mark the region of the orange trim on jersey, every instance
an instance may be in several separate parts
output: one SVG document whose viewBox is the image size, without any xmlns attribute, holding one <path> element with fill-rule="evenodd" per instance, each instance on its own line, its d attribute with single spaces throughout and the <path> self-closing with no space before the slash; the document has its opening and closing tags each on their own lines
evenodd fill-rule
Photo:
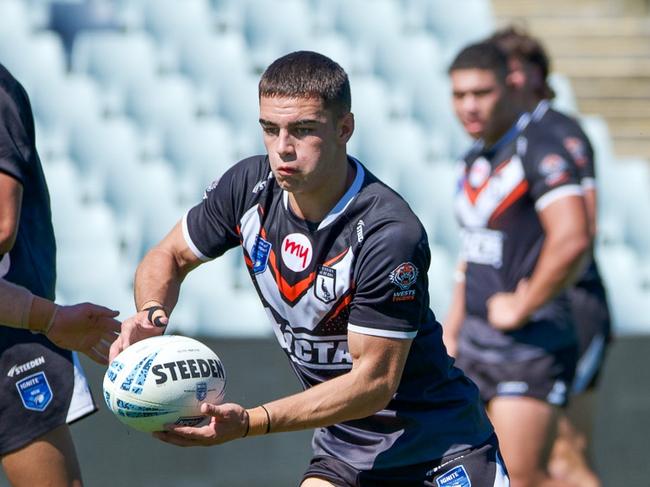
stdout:
<svg viewBox="0 0 650 487">
<path fill-rule="evenodd" d="M 253 261 L 245 254 L 244 255 L 244 260 L 247 267 L 252 269 L 253 265 Z"/>
<path fill-rule="evenodd" d="M 480 194 L 488 184 L 490 180 L 489 176 L 478 188 L 473 188 L 468 182 L 467 178 L 465 178 L 464 185 L 464 190 L 468 198 L 473 205 L 476 201 L 476 200 Z"/>
<path fill-rule="evenodd" d="M 495 209 L 490 218 L 488 224 L 494 221 L 507 209 L 511 206 L 527 192 L 529 187 L 528 182 L 524 180 L 516 186 L 506 198 L 505 197 L 496 209 Z"/>
<path fill-rule="evenodd" d="M 512 161 L 512 157 L 508 159 L 503 161 L 496 166 L 493 172 L 496 173 L 500 172 Z"/>
<path fill-rule="evenodd" d="M 291 302 L 295 302 L 314 282 L 316 274 L 315 272 L 310 273 L 307 277 L 292 286 L 282 277 L 278 269 L 275 252 L 271 250 L 269 258 L 269 264 L 272 270 L 281 295 Z"/>
<path fill-rule="evenodd" d="M 328 317 L 328 321 L 329 320 L 336 318 L 340 313 L 340 312 L 348 306 L 352 300 L 352 294 L 348 294 L 339 304 L 332 314 L 332 315 Z"/>
<path fill-rule="evenodd" d="M 349 249 L 350 248 L 346 248 L 345 250 L 338 255 L 323 264 L 326 266 L 330 266 L 334 264 L 343 258 L 347 253 Z"/>
</svg>

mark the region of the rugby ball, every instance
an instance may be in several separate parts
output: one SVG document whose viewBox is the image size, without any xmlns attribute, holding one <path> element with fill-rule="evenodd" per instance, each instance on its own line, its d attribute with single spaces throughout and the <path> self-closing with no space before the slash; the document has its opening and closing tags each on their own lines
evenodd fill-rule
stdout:
<svg viewBox="0 0 650 487">
<path fill-rule="evenodd" d="M 226 381 L 224 368 L 218 356 L 208 347 L 197 340 L 183 336 L 163 335 L 142 340 L 123 350 L 110 364 L 105 374 L 103 384 L 104 399 L 108 407 L 120 421 L 137 430 L 145 432 L 162 431 L 167 424 L 197 426 L 208 419 L 200 413 L 200 405 L 205 402 L 215 404 L 222 402 Z"/>
</svg>

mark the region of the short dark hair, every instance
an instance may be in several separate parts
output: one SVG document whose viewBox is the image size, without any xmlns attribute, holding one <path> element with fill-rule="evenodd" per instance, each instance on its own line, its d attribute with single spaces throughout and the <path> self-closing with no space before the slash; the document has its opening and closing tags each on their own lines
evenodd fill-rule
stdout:
<svg viewBox="0 0 650 487">
<path fill-rule="evenodd" d="M 329 58 L 319 53 L 308 51 L 296 51 L 279 58 L 272 63 L 263 73 L 259 83 L 259 97 L 321 98 L 324 108 L 332 110 L 338 117 L 347 113 L 351 110 L 351 94 L 348 76 L 341 66 Z"/>
<path fill-rule="evenodd" d="M 524 29 L 511 25 L 495 32 L 488 40 L 493 42 L 503 50 L 509 58 L 516 58 L 523 62 L 536 66 L 540 71 L 543 81 L 540 96 L 549 99 L 555 96 L 553 89 L 548 85 L 547 78 L 550 72 L 550 59 L 544 47 L 540 41 L 526 32 Z"/>
<path fill-rule="evenodd" d="M 462 49 L 457 55 L 451 64 L 448 70 L 449 74 L 456 70 L 471 69 L 489 70 L 493 72 L 498 80 L 504 83 L 509 72 L 508 59 L 507 55 L 494 43 L 484 41 L 472 44 Z"/>
</svg>

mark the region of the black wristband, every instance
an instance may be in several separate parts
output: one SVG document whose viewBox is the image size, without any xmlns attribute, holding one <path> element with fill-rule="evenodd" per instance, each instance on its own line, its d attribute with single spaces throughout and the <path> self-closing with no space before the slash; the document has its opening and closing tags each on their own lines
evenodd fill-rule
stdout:
<svg viewBox="0 0 650 487">
<path fill-rule="evenodd" d="M 165 309 L 161 306 L 151 306 L 142 310 L 148 312 L 147 316 L 148 320 L 152 323 L 157 327 L 162 328 L 166 327 L 167 325 L 161 322 L 161 317 L 154 318 L 153 315 L 156 311 L 161 310 L 166 313 Z"/>
<path fill-rule="evenodd" d="M 265 434 L 269 434 L 271 429 L 271 422 L 270 415 L 267 409 L 264 405 L 261 405 L 265 412 L 267 417 L 267 427 L 265 433 Z"/>
<path fill-rule="evenodd" d="M 245 408 L 244 412 L 246 413 L 247 422 L 245 432 L 242 437 L 242 438 L 246 437 L 249 433 L 250 427 L 250 416 L 247 410 Z"/>
</svg>

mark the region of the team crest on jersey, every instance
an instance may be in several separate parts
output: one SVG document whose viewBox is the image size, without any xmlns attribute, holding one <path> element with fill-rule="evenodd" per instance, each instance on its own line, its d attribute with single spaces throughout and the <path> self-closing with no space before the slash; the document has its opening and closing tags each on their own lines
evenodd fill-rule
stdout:
<svg viewBox="0 0 650 487">
<path fill-rule="evenodd" d="M 416 292 L 414 289 L 409 289 L 416 283 L 419 272 L 418 268 L 413 264 L 409 262 L 406 262 L 401 264 L 389 274 L 389 280 L 398 287 L 399 290 L 393 293 L 393 302 L 410 301 L 415 300 Z"/>
<path fill-rule="evenodd" d="M 471 487 L 472 483 L 463 465 L 459 465 L 448 471 L 436 478 L 436 485 L 439 487 Z"/>
<path fill-rule="evenodd" d="M 547 185 L 554 186 L 566 180 L 567 176 L 568 163 L 564 158 L 557 154 L 550 154 L 543 158 L 539 165 L 539 170 L 542 175 L 545 176 L 545 181 Z"/>
<path fill-rule="evenodd" d="M 586 149 L 584 144 L 579 138 L 573 137 L 566 137 L 564 140 L 564 146 L 571 155 L 575 162 L 579 167 L 584 167 L 587 163 L 587 158 Z"/>
<path fill-rule="evenodd" d="M 316 297 L 320 300 L 326 303 L 333 302 L 336 298 L 336 270 L 326 266 L 320 266 L 317 275 L 314 285 L 314 292 Z"/>
<path fill-rule="evenodd" d="M 253 268 L 252 268 L 254 275 L 265 271 L 267 267 L 270 251 L 272 247 L 271 243 L 267 241 L 258 234 L 255 241 L 252 251 L 251 257 L 253 261 Z"/>
<path fill-rule="evenodd" d="M 389 280 L 401 290 L 408 290 L 417 280 L 419 272 L 418 268 L 413 264 L 409 262 L 404 262 L 394 269 L 389 275 Z"/>
<path fill-rule="evenodd" d="M 25 378 L 15 383 L 23 404 L 26 409 L 40 412 L 45 410 L 49 405 L 53 398 L 53 392 L 46 377 L 45 373 L 41 371 Z"/>
<path fill-rule="evenodd" d="M 310 241 L 305 235 L 298 233 L 293 233 L 285 237 L 282 243 L 281 250 L 282 259 L 285 265 L 294 272 L 301 272 L 305 270 L 311 262 L 313 254 L 312 246 Z"/>
<path fill-rule="evenodd" d="M 490 163 L 484 158 L 480 157 L 474 161 L 469 171 L 468 180 L 471 187 L 476 188 L 480 187 L 486 182 L 490 175 L 491 169 Z"/>
</svg>

